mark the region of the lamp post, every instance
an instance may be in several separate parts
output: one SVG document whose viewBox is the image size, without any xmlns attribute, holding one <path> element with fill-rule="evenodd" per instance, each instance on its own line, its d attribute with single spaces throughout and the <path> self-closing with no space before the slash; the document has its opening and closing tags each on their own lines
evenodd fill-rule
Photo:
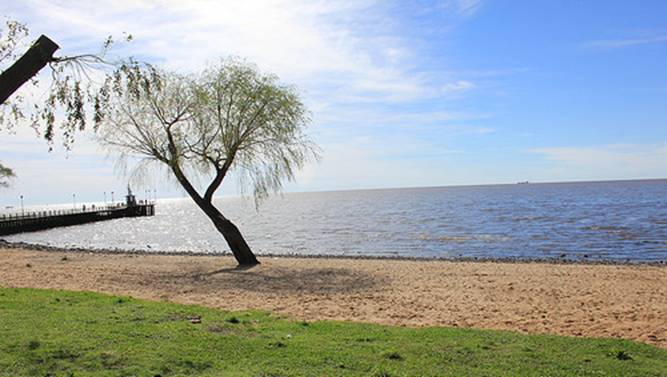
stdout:
<svg viewBox="0 0 667 377">
<path fill-rule="evenodd" d="M 26 216 L 25 215 L 24 208 L 24 202 L 23 200 L 24 196 L 22 195 L 20 195 L 21 205 L 22 217 Z"/>
<path fill-rule="evenodd" d="M 77 209 L 76 208 L 76 194 L 74 193 L 72 194 L 73 200 L 73 210 Z"/>
<path fill-rule="evenodd" d="M 106 191 L 104 191 L 104 204 L 106 205 L 107 204 Z"/>
<path fill-rule="evenodd" d="M 113 205 L 115 201 L 114 200 L 114 191 L 111 191 L 111 197 L 112 205 Z"/>
</svg>

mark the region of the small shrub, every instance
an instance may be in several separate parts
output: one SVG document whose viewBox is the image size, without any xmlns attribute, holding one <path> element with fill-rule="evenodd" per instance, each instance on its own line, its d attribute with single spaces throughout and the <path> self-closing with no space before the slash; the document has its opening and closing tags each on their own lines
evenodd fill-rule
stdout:
<svg viewBox="0 0 667 377">
<path fill-rule="evenodd" d="M 384 357 L 390 360 L 400 361 L 404 359 L 403 358 L 398 352 L 392 351 L 394 352 L 389 352 L 384 355 Z"/>
<path fill-rule="evenodd" d="M 633 359 L 626 351 L 622 350 L 617 350 L 619 351 L 613 352 L 613 354 L 616 359 L 624 361 L 629 360 L 633 360 Z"/>
<path fill-rule="evenodd" d="M 227 322 L 233 324 L 239 324 L 241 322 L 237 317 L 233 316 L 225 320 Z"/>
<path fill-rule="evenodd" d="M 288 345 L 282 342 L 278 341 L 276 342 L 271 343 L 268 345 L 272 348 L 284 348 Z"/>
</svg>

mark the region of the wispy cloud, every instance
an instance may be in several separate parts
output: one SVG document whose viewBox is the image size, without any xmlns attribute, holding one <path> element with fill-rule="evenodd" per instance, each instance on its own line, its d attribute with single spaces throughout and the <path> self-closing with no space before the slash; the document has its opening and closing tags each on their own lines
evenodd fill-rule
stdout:
<svg viewBox="0 0 667 377">
<path fill-rule="evenodd" d="M 595 40 L 584 43 L 585 47 L 593 49 L 616 49 L 641 45 L 663 43 L 667 43 L 667 34 L 658 34 L 624 38 Z"/>
<path fill-rule="evenodd" d="M 38 32 L 48 33 L 62 45 L 62 54 L 90 53 L 109 34 L 131 33 L 135 38 L 134 42 L 117 50 L 119 55 L 132 55 L 180 70 L 197 70 L 222 56 L 235 55 L 242 56 L 304 89 L 311 98 L 326 96 L 329 101 L 352 102 L 402 102 L 466 92 L 476 87 L 473 81 L 450 73 L 446 75 L 433 74 L 419 69 L 417 42 L 396 23 L 396 14 L 381 0 L 357 0 L 341 2 L 294 0 L 190 1 L 162 0 L 158 1 L 102 0 L 95 3 L 27 0 L 3 12 L 18 15 Z M 480 0 L 457 0 L 446 2 L 461 15 L 469 15 L 480 7 Z"/>
<path fill-rule="evenodd" d="M 444 158 L 461 153 L 443 142 L 437 143 L 420 140 L 405 134 L 400 135 L 396 134 L 377 139 L 369 138 L 356 138 L 342 142 L 323 144 L 322 148 L 330 157 L 317 166 L 310 165 L 298 175 L 299 180 L 305 184 L 302 188 L 308 190 L 325 188 L 329 189 L 346 189 L 419 186 L 431 185 L 435 182 L 445 182 L 450 171 L 437 162 Z"/>
<path fill-rule="evenodd" d="M 444 84 L 442 87 L 443 92 L 448 93 L 456 93 L 465 92 L 475 88 L 475 84 L 469 81 L 465 80 L 459 80 L 454 82 Z"/>
<path fill-rule="evenodd" d="M 117 56 L 132 55 L 179 71 L 196 71 L 222 56 L 237 55 L 256 63 L 260 69 L 278 74 L 284 81 L 297 85 L 303 93 L 305 101 L 313 113 L 315 126 L 312 131 L 325 148 L 323 167 L 316 169 L 320 188 L 326 186 L 327 177 L 341 173 L 333 167 L 340 163 L 340 151 L 357 158 L 355 165 L 369 167 L 360 176 L 372 171 L 380 182 L 383 169 L 377 169 L 380 156 L 392 156 L 397 149 L 407 158 L 410 153 L 436 155 L 446 149 L 417 132 L 438 132 L 450 135 L 479 135 L 491 132 L 490 128 L 461 124 L 479 118 L 478 114 L 457 111 L 447 106 L 450 100 L 459 98 L 479 89 L 475 76 L 460 74 L 441 66 L 441 72 L 434 72 L 420 64 L 420 55 L 426 41 L 418 40 L 419 36 L 402 29 L 394 8 L 381 0 L 353 0 L 344 2 L 292 0 L 199 1 L 156 0 L 104 0 L 93 2 L 28 0 L 0 6 L 1 12 L 27 23 L 35 34 L 45 33 L 62 45 L 61 54 L 72 55 L 96 50 L 107 35 L 128 32 L 135 37 L 134 42 L 116 47 Z M 112 163 L 104 160 L 102 153 L 94 150 L 94 144 L 78 139 L 70 158 L 65 162 L 66 153 L 59 154 L 50 168 L 43 167 L 45 145 L 31 134 L 4 145 L 5 153 L 35 150 L 35 157 L 15 155 L 7 160 L 21 173 L 15 184 L 16 189 L 27 190 L 46 181 L 33 174 L 22 174 L 23 170 L 46 168 L 53 174 L 72 177 L 70 184 L 95 186 L 95 175 L 90 168 L 82 175 L 59 167 L 55 161 L 76 166 L 80 159 L 89 158 L 99 164 L 101 172 L 106 172 Z M 482 6 L 480 0 L 457 0 L 445 5 L 454 17 L 464 18 L 473 14 Z M 376 140 L 369 155 L 369 144 L 358 142 L 345 146 L 345 140 L 365 140 Z M 382 137 L 389 127 L 397 132 L 396 137 Z M 421 106 L 419 101 L 431 101 L 438 106 Z M 406 142 L 412 142 L 419 147 L 406 148 Z M 445 22 L 455 22 L 450 16 Z M 345 175 L 335 179 L 345 181 Z"/>
<path fill-rule="evenodd" d="M 375 96 L 384 95 L 388 98 L 416 98 L 429 91 L 429 83 L 413 72 L 409 58 L 412 54 L 409 41 L 402 38 L 391 28 L 390 15 L 382 14 L 378 1 L 370 0 L 339 2 L 288 0 L 260 1 L 256 0 L 220 2 L 208 1 L 105 1 L 90 3 L 49 2 L 33 0 L 24 2 L 31 14 L 30 24 L 45 29 L 61 42 L 64 53 L 71 49 L 86 49 L 102 40 L 107 35 L 125 31 L 135 35 L 135 42 L 120 52 L 135 55 L 181 70 L 196 70 L 222 56 L 235 55 L 246 57 L 264 69 L 271 70 L 287 80 L 311 87 L 314 80 L 318 86 L 334 84 L 347 90 Z M 371 29 L 362 26 L 370 23 L 375 26 Z"/>
<path fill-rule="evenodd" d="M 474 14 L 481 8 L 482 4 L 482 0 L 445 0 L 443 3 L 444 8 L 449 10 L 453 10 L 460 15 L 465 16 L 470 16 Z"/>
<path fill-rule="evenodd" d="M 570 177 L 580 177 L 584 179 L 635 178 L 662 177 L 667 170 L 667 142 L 657 144 L 621 144 L 581 147 L 559 147 L 537 148 L 529 150 L 530 153 L 541 155 L 546 159 L 552 162 L 555 169 L 567 171 Z"/>
</svg>

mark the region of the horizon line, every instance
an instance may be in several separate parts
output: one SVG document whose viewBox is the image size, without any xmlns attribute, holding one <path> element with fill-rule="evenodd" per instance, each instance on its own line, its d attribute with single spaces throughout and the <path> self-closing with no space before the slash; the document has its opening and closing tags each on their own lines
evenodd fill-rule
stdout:
<svg viewBox="0 0 667 377">
<path fill-rule="evenodd" d="M 635 182 L 667 181 L 667 177 L 659 178 L 643 178 L 621 179 L 583 180 L 549 181 L 527 181 L 511 182 L 491 183 L 469 184 L 436 185 L 418 186 L 386 187 L 340 189 L 324 190 L 302 191 L 285 191 L 272 194 L 269 198 L 277 196 L 297 194 L 336 193 L 344 192 L 367 191 L 381 191 L 419 189 L 454 188 L 477 187 L 508 186 L 538 185 L 557 184 L 583 184 L 606 183 Z M 252 195 L 217 195 L 213 198 L 220 199 L 252 199 Z M 63 202 L 61 203 L 47 203 L 29 204 L 25 207 L 68 205 L 73 203 Z M 172 197 L 157 197 L 156 201 L 163 200 L 191 199 L 186 193 L 182 196 Z M 102 201 L 82 201 L 76 205 L 106 203 Z M 16 208 L 16 206 L 6 205 L 2 205 L 1 211 L 9 207 Z M 116 204 L 123 201 L 116 200 Z M 106 204 L 112 203 L 109 200 Z"/>
</svg>

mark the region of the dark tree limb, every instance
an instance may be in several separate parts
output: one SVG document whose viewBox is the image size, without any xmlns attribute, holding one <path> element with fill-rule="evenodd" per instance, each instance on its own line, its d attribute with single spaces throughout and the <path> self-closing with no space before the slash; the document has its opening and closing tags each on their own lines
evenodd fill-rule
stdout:
<svg viewBox="0 0 667 377">
<path fill-rule="evenodd" d="M 228 219 L 209 201 L 203 199 L 189 181 L 178 164 L 172 161 L 171 168 L 179 182 L 186 191 L 195 202 L 211 220 L 218 231 L 223 235 L 240 267 L 251 267 L 260 264 L 239 230 L 237 226 Z"/>
<path fill-rule="evenodd" d="M 0 74 L 0 104 L 3 104 L 12 94 L 33 77 L 50 62 L 54 61 L 53 53 L 60 47 L 45 35 L 41 35 L 22 57 L 18 59 L 15 63 Z"/>
<path fill-rule="evenodd" d="M 208 203 L 211 203 L 215 192 L 221 184 L 231 164 L 226 161 L 222 167 L 216 170 L 216 175 L 214 179 L 210 184 L 206 191 L 203 199 Z"/>
</svg>

